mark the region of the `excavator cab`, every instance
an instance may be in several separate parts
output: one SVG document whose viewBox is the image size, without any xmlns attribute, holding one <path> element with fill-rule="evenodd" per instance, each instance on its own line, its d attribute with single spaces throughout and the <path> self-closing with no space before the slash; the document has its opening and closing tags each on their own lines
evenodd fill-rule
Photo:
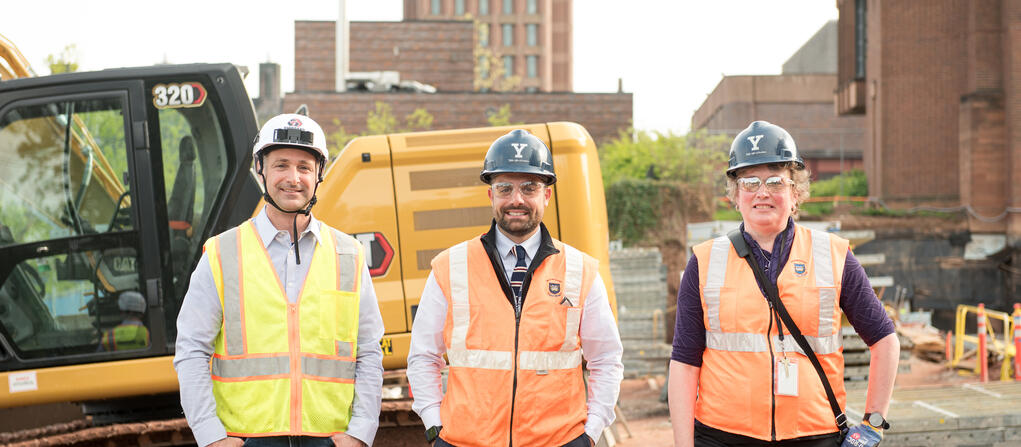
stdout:
<svg viewBox="0 0 1021 447">
<path fill-rule="evenodd" d="M 247 219 L 258 200 L 259 189 L 249 170 L 251 142 L 258 127 L 238 69 L 230 64 L 164 66 L 0 80 L 0 372 L 170 355 L 173 351 L 177 312 L 205 239 Z M 118 298 L 130 291 L 141 293 L 146 302 L 140 317 L 150 336 L 148 344 L 122 344 L 123 349 L 104 347 L 102 335 L 143 306 L 118 304 Z M 9 395 L 0 400 L 17 402 L 18 388 L 12 380 Z M 18 382 L 26 391 L 39 384 Z"/>
</svg>

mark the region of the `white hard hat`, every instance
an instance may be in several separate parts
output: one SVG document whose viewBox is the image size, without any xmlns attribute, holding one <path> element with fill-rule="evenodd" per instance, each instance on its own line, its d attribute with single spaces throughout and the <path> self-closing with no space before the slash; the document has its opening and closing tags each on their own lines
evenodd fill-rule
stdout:
<svg viewBox="0 0 1021 447">
<path fill-rule="evenodd" d="M 269 147 L 274 147 L 278 146 L 303 148 L 322 157 L 323 164 L 330 159 L 326 144 L 326 137 L 321 127 L 313 120 L 307 116 L 295 114 L 281 114 L 270 119 L 264 124 L 256 138 L 253 147 L 253 157 L 257 158 L 260 151 Z"/>
<path fill-rule="evenodd" d="M 118 306 L 121 311 L 141 313 L 144 313 L 146 309 L 146 302 L 144 297 L 139 292 L 133 291 L 126 291 L 121 293 L 118 299 Z"/>
</svg>

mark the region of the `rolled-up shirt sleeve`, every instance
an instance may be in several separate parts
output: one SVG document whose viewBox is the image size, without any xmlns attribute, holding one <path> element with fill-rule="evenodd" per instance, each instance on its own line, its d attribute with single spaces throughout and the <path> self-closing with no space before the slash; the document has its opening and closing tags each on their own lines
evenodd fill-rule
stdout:
<svg viewBox="0 0 1021 447">
<path fill-rule="evenodd" d="M 868 279 L 866 272 L 854 255 L 848 250 L 845 263 L 840 295 L 840 306 L 852 326 L 865 343 L 870 346 L 895 331 L 893 322 L 886 312 L 881 301 L 877 297 Z"/>
<path fill-rule="evenodd" d="M 703 310 L 699 290 L 699 274 L 696 256 L 691 256 L 685 269 L 678 291 L 672 354 L 671 358 L 676 361 L 700 368 L 702 364 L 702 356 L 705 349 L 705 326 L 703 322 Z"/>
</svg>

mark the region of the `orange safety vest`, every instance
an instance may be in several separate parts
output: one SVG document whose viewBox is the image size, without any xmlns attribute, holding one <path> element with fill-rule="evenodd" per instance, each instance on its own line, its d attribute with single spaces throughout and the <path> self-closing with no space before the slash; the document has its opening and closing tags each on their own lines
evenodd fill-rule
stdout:
<svg viewBox="0 0 1021 447">
<path fill-rule="evenodd" d="M 582 435 L 587 415 L 586 393 L 581 369 L 580 324 L 585 299 L 597 273 L 598 261 L 574 248 L 554 240 L 559 253 L 551 254 L 533 271 L 517 328 L 514 309 L 503 291 L 494 267 L 479 237 L 456 245 L 440 254 L 432 261 L 433 275 L 448 301 L 444 340 L 449 365 L 447 389 L 441 405 L 442 439 L 457 446 L 555 446 L 564 444 Z"/>
<path fill-rule="evenodd" d="M 738 256 L 727 237 L 723 236 L 697 245 L 693 250 L 699 266 L 699 283 L 706 337 L 706 347 L 700 372 L 695 418 L 705 425 L 728 432 L 764 440 L 781 440 L 837 432 L 837 426 L 818 374 L 785 326 L 783 342 L 779 339 L 770 308 L 746 260 Z M 848 241 L 831 234 L 795 225 L 793 242 L 790 255 L 777 280 L 780 298 L 817 356 L 841 407 L 845 406 L 839 297 Z M 785 354 L 797 364 L 798 396 L 773 395 L 774 363 Z"/>
<path fill-rule="evenodd" d="M 361 281 L 364 260 L 362 245 L 353 238 L 324 224 L 297 302 L 290 303 L 253 223 L 250 220 L 207 241 L 205 247 L 223 311 L 223 326 L 215 339 L 210 368 L 217 415 L 231 436 L 251 437 L 285 435 L 326 436 L 345 431 L 350 420 L 354 389 Z"/>
</svg>

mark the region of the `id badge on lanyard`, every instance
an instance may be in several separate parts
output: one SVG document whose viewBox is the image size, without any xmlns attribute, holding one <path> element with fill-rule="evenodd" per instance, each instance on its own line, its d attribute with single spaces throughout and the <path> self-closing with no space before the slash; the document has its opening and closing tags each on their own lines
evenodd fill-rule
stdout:
<svg viewBox="0 0 1021 447">
<path fill-rule="evenodd" d="M 792 396 L 798 396 L 798 372 L 797 359 L 783 356 L 776 360 L 774 382 L 775 395 Z"/>
</svg>

